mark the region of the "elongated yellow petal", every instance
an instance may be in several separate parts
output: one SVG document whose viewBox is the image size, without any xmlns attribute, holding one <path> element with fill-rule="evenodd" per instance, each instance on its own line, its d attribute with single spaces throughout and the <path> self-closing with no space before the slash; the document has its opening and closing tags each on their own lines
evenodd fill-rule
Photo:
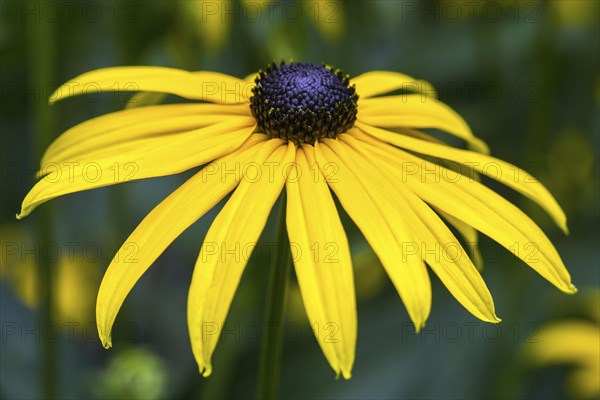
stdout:
<svg viewBox="0 0 600 400">
<path fill-rule="evenodd" d="M 314 149 L 311 145 L 297 150 L 296 159 L 296 171 L 291 173 L 286 184 L 287 196 L 287 213 L 286 221 L 288 234 L 293 252 L 295 269 L 302 297 L 310 323 L 318 342 L 331 366 L 339 376 L 340 372 L 346 379 L 350 378 L 355 354 L 357 326 L 355 291 L 350 252 L 347 239 L 328 187 L 314 160 Z"/>
<path fill-rule="evenodd" d="M 474 136 L 464 119 L 448 106 L 433 98 L 418 94 L 410 94 L 408 95 L 391 96 L 362 100 L 360 104 L 360 110 L 357 116 L 358 122 L 363 122 L 362 126 L 368 125 L 389 128 L 433 128 L 442 130 L 466 141 L 471 149 L 488 155 L 489 149 L 484 141 Z"/>
<path fill-rule="evenodd" d="M 380 174 L 368 165 L 357 165 L 349 146 L 334 140 L 324 140 L 315 144 L 315 152 L 318 165 L 329 185 L 336 194 L 345 209 L 361 231 L 381 261 L 405 305 L 409 314 L 417 329 L 423 326 L 429 314 L 431 305 L 431 288 L 428 274 L 419 254 L 407 251 L 415 242 L 412 233 L 406 224 L 401 211 L 394 207 L 394 202 L 381 179 Z"/>
<path fill-rule="evenodd" d="M 495 314 L 493 300 L 485 283 L 460 244 L 442 220 L 437 216 L 433 210 L 404 185 L 397 182 L 394 175 L 394 169 L 388 164 L 383 163 L 378 170 L 396 199 L 396 206 L 406 218 L 408 226 L 413 230 L 415 239 L 413 251 L 418 252 L 457 300 L 476 317 L 489 322 L 500 322 Z M 370 160 L 379 158 L 375 153 L 369 152 L 361 142 L 348 135 L 344 134 L 338 137 L 355 151 L 352 159 L 360 166 L 368 165 Z"/>
<path fill-rule="evenodd" d="M 116 316 L 126 297 L 142 275 L 174 239 L 215 205 L 228 193 L 235 188 L 241 178 L 240 165 L 252 160 L 258 148 L 258 143 L 267 140 L 266 135 L 254 134 L 238 150 L 210 164 L 187 181 L 151 211 L 128 238 L 114 257 L 104 276 L 98 294 L 96 313 L 100 339 L 107 349 L 112 346 L 110 333 Z"/>
<path fill-rule="evenodd" d="M 434 210 L 453 226 L 454 226 L 463 238 L 465 242 L 465 246 L 473 263 L 480 271 L 483 269 L 484 261 L 478 246 L 479 239 L 478 238 L 478 233 L 476 229 L 449 214 L 437 209 Z"/>
<path fill-rule="evenodd" d="M 382 143 L 378 146 L 363 142 L 372 151 L 380 157 L 379 162 L 389 163 L 396 168 L 396 180 L 403 182 L 421 198 L 433 206 L 465 222 L 491 238 L 513 253 L 550 282 L 566 293 L 575 293 L 576 289 L 571 283 L 571 278 L 559 255 L 550 241 L 537 225 L 522 211 L 496 193 L 478 182 L 468 179 L 455 180 L 449 177 L 456 176 L 443 167 L 429 162 L 392 146 Z"/>
<path fill-rule="evenodd" d="M 167 95 L 167 93 L 147 92 L 138 92 L 133 95 L 128 101 L 125 108 L 131 108 L 142 107 L 161 103 Z M 252 73 L 242 79 L 246 83 L 244 86 L 244 96 L 248 98 L 251 94 L 251 90 L 255 85 L 254 80 L 258 73 Z M 205 71 L 196 71 L 190 73 L 197 74 L 201 77 L 205 74 Z M 245 107 L 247 110 L 248 108 L 246 105 Z"/>
<path fill-rule="evenodd" d="M 49 101 L 52 103 L 75 95 L 91 95 L 98 92 L 155 92 L 172 94 L 190 99 L 222 103 L 244 103 L 249 101 L 249 92 L 243 80 L 223 74 L 214 72 L 190 72 L 171 68 L 147 66 L 131 67 L 123 67 L 103 68 L 88 72 L 70 80 L 57 89 L 51 96 Z"/>
<path fill-rule="evenodd" d="M 456 228 L 464 240 L 464 243 L 470 257 L 477 269 L 481 271 L 484 265 L 484 260 L 478 246 L 479 242 L 477 230 L 458 219 L 438 209 L 434 210 L 449 223 Z M 477 181 L 480 181 L 480 175 L 469 167 L 463 164 L 459 164 L 447 161 L 445 166 Z M 424 132 L 413 129 L 403 128 L 400 133 L 422 140 L 443 144 L 444 142 Z M 356 130 L 353 129 L 347 132 L 354 136 Z M 363 134 L 362 139 L 368 140 Z"/>
<path fill-rule="evenodd" d="M 41 203 L 62 195 L 144 178 L 163 176 L 178 173 L 200 165 L 234 151 L 249 137 L 255 127 L 248 125 L 244 128 L 239 128 L 240 121 L 226 122 L 191 132 L 165 137 L 146 138 L 113 147 L 114 153 L 101 158 L 88 160 L 84 162 L 64 162 L 45 165 L 44 176 L 32 189 L 24 199 L 19 219 L 26 216 Z M 247 124 L 253 123 L 249 117 Z M 236 125 L 239 129 L 231 131 Z"/>
<path fill-rule="evenodd" d="M 87 161 L 109 156 L 116 153 L 122 152 L 124 148 L 134 148 L 141 143 L 140 139 L 150 138 L 160 136 L 164 137 L 191 132 L 199 129 L 217 125 L 226 121 L 231 130 L 235 130 L 252 125 L 251 117 L 223 114 L 210 114 L 208 115 L 188 115 L 169 117 L 136 124 L 128 124 L 116 129 L 102 132 L 83 141 L 70 134 L 72 144 L 68 146 L 61 146 L 60 150 L 50 146 L 42 160 L 41 167 L 42 172 L 47 165 L 69 161 Z M 77 132 L 82 128 L 74 127 Z"/>
<path fill-rule="evenodd" d="M 364 132 L 380 140 L 408 150 L 423 154 L 453 161 L 464 164 L 476 171 L 499 181 L 531 199 L 545 209 L 564 232 L 568 232 L 566 224 L 566 217 L 560 206 L 549 192 L 538 180 L 522 169 L 496 158 L 476 152 L 458 149 L 449 146 L 428 142 L 359 123 L 357 127 Z M 356 129 L 351 133 L 356 135 Z"/>
<path fill-rule="evenodd" d="M 169 104 L 171 105 L 150 106 L 137 109 L 129 109 L 100 116 L 81 123 L 67 130 L 50 145 L 43 156 L 41 164 L 43 165 L 49 162 L 58 162 L 66 159 L 76 151 L 84 152 L 89 149 L 99 148 L 153 135 L 175 133 L 193 129 L 193 119 L 199 122 L 198 128 L 214 124 L 216 119 L 210 115 L 221 115 L 221 120 L 224 121 L 234 116 L 250 116 L 249 108 L 245 105 L 195 104 Z"/>
<path fill-rule="evenodd" d="M 282 189 L 289 173 L 290 163 L 294 161 L 295 149 L 291 141 L 287 146 L 280 139 L 272 139 L 265 142 L 259 151 L 252 168 L 247 168 L 253 176 L 245 175 L 240 184 L 211 226 L 207 234 L 194 270 L 188 298 L 188 324 L 192 349 L 201 373 L 208 377 L 212 372 L 211 357 L 215 348 L 229 308 L 252 249 L 255 245 L 265 225 L 271 209 Z"/>
<path fill-rule="evenodd" d="M 350 84 L 355 84 L 357 94 L 363 99 L 399 90 L 422 93 L 435 98 L 436 92 L 433 86 L 429 83 L 423 80 L 418 80 L 410 76 L 395 72 L 387 71 L 369 71 L 351 79 Z"/>
</svg>

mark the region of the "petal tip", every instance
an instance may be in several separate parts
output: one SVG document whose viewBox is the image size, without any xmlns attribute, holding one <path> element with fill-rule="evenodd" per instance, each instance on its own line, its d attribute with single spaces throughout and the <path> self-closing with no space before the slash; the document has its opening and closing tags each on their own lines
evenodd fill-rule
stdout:
<svg viewBox="0 0 600 400">
<path fill-rule="evenodd" d="M 483 154 L 488 155 L 490 154 L 490 149 L 486 142 L 481 139 L 475 137 L 471 140 L 473 141 L 468 145 L 468 149 L 476 151 Z"/>
<path fill-rule="evenodd" d="M 110 349 L 112 346 L 112 341 L 110 337 L 107 338 L 103 335 L 100 336 L 100 337 L 102 344 L 105 349 Z"/>
<path fill-rule="evenodd" d="M 425 326 L 425 322 L 424 320 L 420 322 L 418 322 L 414 321 L 415 330 L 417 334 L 420 333 L 421 329 L 423 329 Z"/>
<path fill-rule="evenodd" d="M 58 95 L 58 90 L 53 93 L 52 94 L 48 99 L 48 104 L 51 105 L 55 104 L 60 98 L 59 93 Z"/>
<path fill-rule="evenodd" d="M 105 334 L 103 329 L 102 328 L 102 322 L 98 322 L 97 327 L 98 331 L 98 335 L 102 344 L 105 349 L 108 349 L 112 347 L 112 339 L 110 333 L 110 328 L 108 331 L 107 329 L 108 335 Z"/>
<path fill-rule="evenodd" d="M 209 363 L 208 365 L 202 365 L 199 367 L 199 371 L 201 375 L 205 378 L 209 377 L 212 373 L 212 367 Z"/>
</svg>

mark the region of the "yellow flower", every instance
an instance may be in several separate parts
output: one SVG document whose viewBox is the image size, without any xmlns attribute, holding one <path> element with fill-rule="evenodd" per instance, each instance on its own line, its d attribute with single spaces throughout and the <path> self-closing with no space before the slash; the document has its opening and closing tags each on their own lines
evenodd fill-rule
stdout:
<svg viewBox="0 0 600 400">
<path fill-rule="evenodd" d="M 594 321 L 579 319 L 567 319 L 543 325 L 535 337 L 535 342 L 528 344 L 527 349 L 530 360 L 538 365 L 566 364 L 573 365 L 576 369 L 567 377 L 567 388 L 572 396 L 578 398 L 593 398 L 600 395 L 600 292 L 596 289 L 588 293 L 587 302 Z"/>
<path fill-rule="evenodd" d="M 188 320 L 192 349 L 202 374 L 207 377 L 212 372 L 211 359 L 220 331 L 248 259 L 244 256 L 258 240 L 272 207 L 285 186 L 287 197 L 286 223 L 299 286 L 309 321 L 326 358 L 335 371 L 349 379 L 354 360 L 357 330 L 356 306 L 350 250 L 330 189 L 369 242 L 401 297 L 417 330 L 424 324 L 430 312 L 431 288 L 426 263 L 438 276 L 452 294 L 473 315 L 485 321 L 498 322 L 492 298 L 483 279 L 442 218 L 469 238 L 477 230 L 496 240 L 565 293 L 575 292 L 564 264 L 549 239 L 528 216 L 472 176 L 460 174 L 441 165 L 445 161 L 468 165 L 474 173 L 487 174 L 532 199 L 547 211 L 566 233 L 566 216 L 548 191 L 527 172 L 487 155 L 487 145 L 473 135 L 465 121 L 450 108 L 435 99 L 428 84 L 395 72 L 367 72 L 353 79 L 332 67 L 302 63 L 280 64 L 243 79 L 212 72 L 191 72 L 157 67 L 123 67 L 102 69 L 81 75 L 59 88 L 50 98 L 51 103 L 75 95 L 121 90 L 169 93 L 199 102 L 133 108 L 95 118 L 69 129 L 48 148 L 41 161 L 40 180 L 26 196 L 18 219 L 27 215 L 40 204 L 58 196 L 132 180 L 175 174 L 200 165 L 208 164 L 151 211 L 128 238 L 107 269 L 98 294 L 97 317 L 100 337 L 105 347 L 111 347 L 110 332 L 119 308 L 138 279 L 177 236 L 233 191 L 207 233 L 196 264 L 189 291 Z M 420 128 L 434 128 L 464 140 L 473 151 L 456 149 L 421 132 Z M 537 250 L 533 260 L 522 247 L 534 244 Z M 381 96 L 399 89 L 410 94 Z"/>
<path fill-rule="evenodd" d="M 2 232 L 0 243 L 2 250 L 2 259 L 0 263 L 0 282 L 5 281 L 13 287 L 16 296 L 30 309 L 36 309 L 43 299 L 39 289 L 40 285 L 39 265 L 40 257 L 46 257 L 57 260 L 53 276 L 54 294 L 54 305 L 53 316 L 55 320 L 64 323 L 75 323 L 74 328 L 83 329 L 88 324 L 93 323 L 93 298 L 86 297 L 89 292 L 94 290 L 99 281 L 100 273 L 99 265 L 78 252 L 70 252 L 54 243 L 38 248 L 36 252 L 32 253 L 35 247 L 29 247 L 33 241 L 29 232 L 17 226 L 10 224 L 5 224 L 0 227 Z"/>
</svg>

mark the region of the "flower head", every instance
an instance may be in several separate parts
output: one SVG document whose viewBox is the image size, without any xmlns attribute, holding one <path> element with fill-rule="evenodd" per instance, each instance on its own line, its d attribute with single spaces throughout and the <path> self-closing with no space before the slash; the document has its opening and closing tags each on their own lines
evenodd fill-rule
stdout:
<svg viewBox="0 0 600 400">
<path fill-rule="evenodd" d="M 551 195 L 531 174 L 488 155 L 486 143 L 475 137 L 463 119 L 435 98 L 429 84 L 395 72 L 368 72 L 353 79 L 328 66 L 294 63 L 272 66 L 244 80 L 212 72 L 190 72 L 158 67 L 124 67 L 96 70 L 69 81 L 52 95 L 51 102 L 91 91 L 131 90 L 174 94 L 192 100 L 205 101 L 134 108 L 95 118 L 69 129 L 52 144 L 44 154 L 38 182 L 24 200 L 19 219 L 45 201 L 66 194 L 132 180 L 172 174 L 208 164 L 152 210 L 128 238 L 107 269 L 98 294 L 97 317 L 100 338 L 106 347 L 111 347 L 110 332 L 118 311 L 135 283 L 163 251 L 179 235 L 233 190 L 231 197 L 212 223 L 198 256 L 189 292 L 188 319 L 192 348 L 201 371 L 206 377 L 212 372 L 211 357 L 248 258 L 227 256 L 235 244 L 253 244 L 259 239 L 272 207 L 285 186 L 287 194 L 286 222 L 289 239 L 300 256 L 293 259 L 305 310 L 326 358 L 336 372 L 349 379 L 354 359 L 357 325 L 353 275 L 349 245 L 334 203 L 332 192 L 374 249 L 418 329 L 425 323 L 431 307 L 431 288 L 427 264 L 468 312 L 485 321 L 498 322 L 493 302 L 484 280 L 447 224 L 453 225 L 469 241 L 482 232 L 509 249 L 563 292 L 574 293 L 569 274 L 551 242 L 526 214 L 478 181 L 477 174 L 487 174 L 539 203 L 566 232 L 566 217 Z M 465 141 L 470 150 L 457 149 L 423 132 L 422 128 L 438 129 Z M 334 244 L 335 257 L 313 256 L 314 245 L 321 247 Z M 534 262 L 516 244 L 538 246 Z M 336 340 L 325 340 L 327 326 L 336 325 Z M 137 246 L 135 262 L 126 256 L 132 242 Z M 89 162 L 101 173 L 86 177 Z M 447 161 L 464 166 L 457 171 L 442 165 Z M 399 89 L 407 94 L 383 96 Z"/>
</svg>

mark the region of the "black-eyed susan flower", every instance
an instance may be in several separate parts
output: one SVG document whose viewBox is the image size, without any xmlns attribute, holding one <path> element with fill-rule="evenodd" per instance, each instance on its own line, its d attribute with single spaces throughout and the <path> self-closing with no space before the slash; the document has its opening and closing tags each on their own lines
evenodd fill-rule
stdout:
<svg viewBox="0 0 600 400">
<path fill-rule="evenodd" d="M 272 207 L 285 186 L 287 194 L 286 226 L 295 253 L 294 264 L 306 312 L 326 358 L 336 372 L 349 379 L 354 360 L 357 326 L 353 273 L 348 242 L 334 203 L 333 193 L 356 224 L 380 260 L 418 329 L 426 322 L 431 306 L 431 286 L 426 264 L 435 272 L 455 298 L 472 314 L 485 321 L 498 322 L 491 295 L 479 273 L 446 223 L 453 225 L 468 239 L 480 231 L 510 250 L 563 292 L 574 293 L 569 274 L 551 242 L 528 216 L 473 177 L 442 165 L 447 162 L 467 166 L 477 173 L 488 174 L 540 204 L 566 232 L 566 217 L 551 195 L 531 174 L 487 155 L 487 145 L 473 135 L 466 122 L 451 109 L 426 93 L 433 89 L 427 84 L 396 72 L 369 72 L 352 79 L 332 67 L 302 63 L 280 64 L 243 80 L 212 72 L 189 72 L 159 67 L 131 67 L 109 68 L 86 73 L 66 83 L 51 96 L 50 102 L 90 92 L 123 90 L 167 93 L 205 103 L 158 105 L 124 110 L 89 120 L 68 130 L 48 148 L 41 161 L 40 179 L 23 201 L 20 219 L 40 204 L 58 196 L 130 180 L 169 175 L 207 164 L 148 214 L 116 254 L 101 283 L 97 304 L 98 333 L 105 347 L 111 347 L 110 331 L 118 311 L 137 280 L 175 238 L 230 193 L 234 192 L 209 228 L 195 267 L 189 292 L 188 322 L 193 353 L 204 376 L 211 375 L 211 358 L 220 334 L 213 329 L 223 324 L 248 258 L 229 255 L 230 251 L 258 241 Z M 422 128 L 437 129 L 464 140 L 471 150 L 457 149 L 422 132 Z M 314 256 L 313 248 L 333 243 L 335 257 Z M 514 244 L 536 245 L 535 261 L 527 253 Z M 333 324 L 337 327 L 334 341 L 321 331 Z M 406 94 L 381 96 L 399 89 Z M 135 257 L 129 256 L 134 243 Z"/>
</svg>

